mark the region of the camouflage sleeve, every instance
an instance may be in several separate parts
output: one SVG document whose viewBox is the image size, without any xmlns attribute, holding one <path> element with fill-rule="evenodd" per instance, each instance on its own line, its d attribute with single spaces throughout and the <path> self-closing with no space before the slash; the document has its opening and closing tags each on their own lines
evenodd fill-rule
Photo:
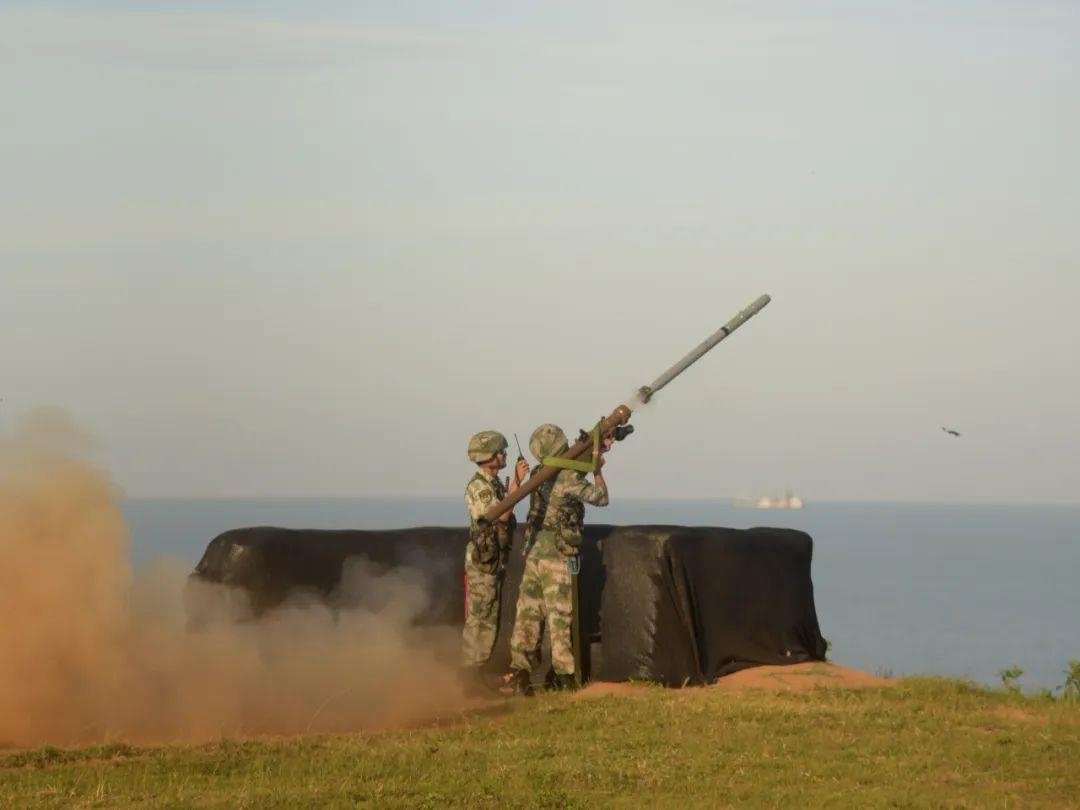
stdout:
<svg viewBox="0 0 1080 810">
<path fill-rule="evenodd" d="M 475 523 L 495 502 L 495 495 L 489 483 L 478 478 L 473 478 L 466 487 L 465 500 L 471 523 Z"/>
<path fill-rule="evenodd" d="M 584 503 L 601 507 L 606 506 L 610 503 L 607 488 L 588 483 L 583 473 L 572 471 L 565 471 L 559 477 L 565 476 L 564 480 L 559 482 L 560 488 L 564 494 L 575 497 Z"/>
</svg>

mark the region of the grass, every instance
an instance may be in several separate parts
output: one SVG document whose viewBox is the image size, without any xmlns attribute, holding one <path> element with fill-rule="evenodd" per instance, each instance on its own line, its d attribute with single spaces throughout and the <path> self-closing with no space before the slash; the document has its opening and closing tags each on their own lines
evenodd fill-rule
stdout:
<svg viewBox="0 0 1080 810">
<path fill-rule="evenodd" d="M 574 700 L 559 694 L 509 702 L 504 709 L 431 728 L 343 736 L 220 742 L 198 746 L 109 746 L 0 752 L 0 805 L 20 807 L 299 807 L 443 807 L 448 805 L 544 807 L 726 807 L 1076 807 L 1080 801 L 1080 704 L 1032 697 L 937 678 L 904 680 L 894 687 L 858 690 L 818 689 L 808 692 L 723 692 L 719 690 L 642 688 L 636 695 Z"/>
</svg>

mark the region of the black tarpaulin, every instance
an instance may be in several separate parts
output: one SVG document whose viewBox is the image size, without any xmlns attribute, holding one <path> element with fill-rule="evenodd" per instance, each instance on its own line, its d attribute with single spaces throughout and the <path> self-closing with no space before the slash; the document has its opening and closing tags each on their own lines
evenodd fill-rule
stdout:
<svg viewBox="0 0 1080 810">
<path fill-rule="evenodd" d="M 743 530 L 710 527 L 590 525 L 586 529 L 579 582 L 579 599 L 586 672 L 601 680 L 643 679 L 671 685 L 705 682 L 752 664 L 783 664 L 824 658 L 825 644 L 818 627 L 810 575 L 812 540 L 806 533 L 785 529 L 762 528 Z M 357 605 L 356 593 L 345 599 L 339 586 L 349 560 L 363 559 L 377 572 L 406 567 L 421 571 L 431 602 L 418 621 L 461 626 L 463 619 L 463 558 L 467 532 L 457 528 L 424 528 L 383 531 L 294 530 L 260 527 L 228 531 L 211 541 L 194 574 L 199 578 L 245 588 L 257 613 L 270 610 L 298 591 L 317 595 L 333 607 L 346 610 Z M 501 672 L 509 666 L 509 644 L 522 566 L 522 531 L 516 532 L 506 575 L 500 627 L 490 665 Z"/>
<path fill-rule="evenodd" d="M 291 596 L 315 595 L 335 610 L 369 606 L 355 590 L 341 587 L 351 565 L 362 561 L 371 576 L 406 568 L 421 573 L 429 602 L 417 620 L 431 624 L 463 624 L 464 584 L 463 560 L 467 533 L 465 529 L 436 527 L 370 531 L 288 529 L 273 527 L 255 527 L 230 530 L 212 539 L 192 575 L 205 580 L 242 588 L 248 595 L 253 612 L 258 615 L 279 606 Z"/>
<path fill-rule="evenodd" d="M 603 541 L 603 559 L 606 577 L 601 599 L 602 660 L 595 675 L 600 680 L 646 679 L 668 684 L 705 683 L 749 665 L 795 663 L 825 657 L 825 644 L 817 621 L 810 570 L 813 543 L 807 534 L 795 530 L 764 528 L 741 530 L 710 527 L 645 526 L 619 529 L 617 541 Z"/>
</svg>

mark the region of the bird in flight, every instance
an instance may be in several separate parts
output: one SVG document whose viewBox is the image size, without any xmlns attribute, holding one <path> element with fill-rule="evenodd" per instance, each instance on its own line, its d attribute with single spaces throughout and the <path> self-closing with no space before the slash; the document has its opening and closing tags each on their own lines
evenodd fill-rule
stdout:
<svg viewBox="0 0 1080 810">
<path fill-rule="evenodd" d="M 956 437 L 958 437 L 961 435 L 958 431 L 951 429 L 947 428 L 943 426 L 942 429 L 946 433 Z"/>
</svg>

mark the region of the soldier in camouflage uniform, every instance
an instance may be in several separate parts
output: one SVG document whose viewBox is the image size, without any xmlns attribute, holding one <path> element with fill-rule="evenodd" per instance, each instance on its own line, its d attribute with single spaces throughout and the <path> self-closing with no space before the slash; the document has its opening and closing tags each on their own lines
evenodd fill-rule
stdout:
<svg viewBox="0 0 1080 810">
<path fill-rule="evenodd" d="M 468 456 L 478 467 L 465 489 L 465 501 L 470 520 L 470 530 L 465 556 L 467 603 L 462 648 L 462 666 L 482 682 L 481 668 L 488 662 L 497 634 L 502 578 L 514 527 L 514 516 L 511 510 L 492 523 L 481 522 L 481 518 L 490 507 L 505 497 L 507 492 L 497 473 L 506 466 L 507 441 L 503 435 L 495 431 L 482 431 L 471 438 L 468 447 Z M 522 459 L 517 464 L 514 477 L 509 484 L 509 492 L 515 491 L 528 472 L 528 464 Z"/>
<path fill-rule="evenodd" d="M 542 626 L 546 623 L 557 687 L 572 688 L 576 686 L 575 667 L 571 630 L 573 625 L 572 576 L 570 568 L 578 564 L 583 530 L 584 505 L 607 506 L 609 501 L 607 486 L 601 473 L 605 458 L 602 454 L 598 456 L 593 485 L 587 481 L 583 472 L 565 469 L 533 491 L 527 521 L 525 550 L 526 558 L 516 609 L 516 619 L 511 641 L 511 671 L 509 679 L 515 693 L 531 695 L 531 670 L 539 664 Z M 535 430 L 528 444 L 537 461 L 566 452 L 567 442 L 564 432 L 555 425 L 543 424 Z"/>
</svg>

